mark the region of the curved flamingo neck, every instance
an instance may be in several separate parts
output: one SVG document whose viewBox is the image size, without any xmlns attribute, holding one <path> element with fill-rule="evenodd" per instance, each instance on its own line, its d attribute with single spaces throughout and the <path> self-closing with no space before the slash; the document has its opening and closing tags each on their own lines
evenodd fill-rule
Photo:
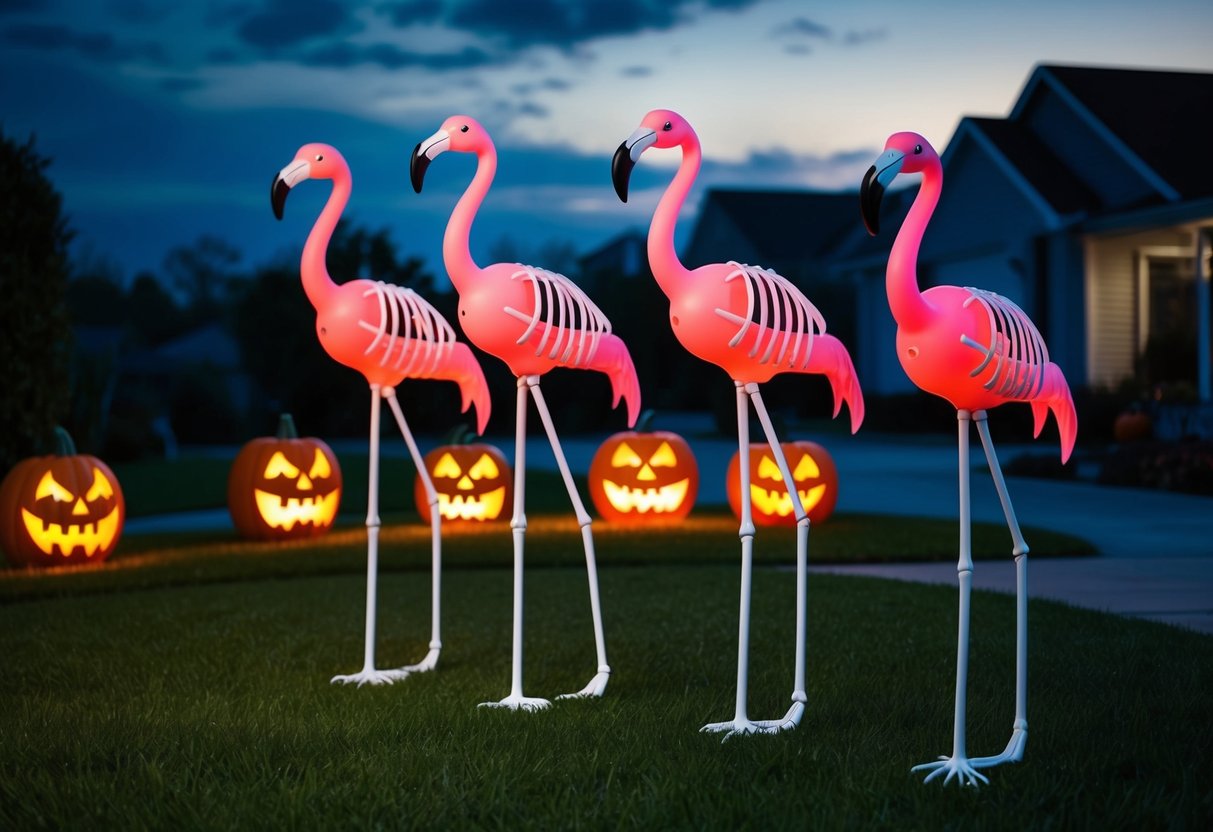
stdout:
<svg viewBox="0 0 1213 832">
<path fill-rule="evenodd" d="M 932 318 L 933 307 L 923 296 L 919 288 L 917 276 L 917 262 L 921 241 L 940 196 L 942 185 L 942 167 L 937 163 L 924 169 L 920 188 L 890 251 L 886 276 L 886 288 L 890 309 L 900 329 L 915 330 L 924 328 Z"/>
<path fill-rule="evenodd" d="M 475 217 L 494 179 L 497 163 L 495 147 L 491 146 L 477 151 L 477 168 L 474 177 L 456 205 L 447 224 L 443 242 L 443 257 L 445 267 L 456 291 L 460 291 L 462 282 L 481 270 L 470 254 L 470 232 Z"/>
<path fill-rule="evenodd" d="M 701 152 L 698 140 L 693 136 L 682 144 L 682 158 L 678 171 L 662 196 L 654 213 L 648 237 L 647 248 L 650 267 L 657 282 L 667 296 L 674 297 L 679 291 L 679 284 L 686 280 L 690 274 L 678 257 L 675 247 L 674 234 L 678 217 L 701 166 Z"/>
<path fill-rule="evenodd" d="M 326 255 L 331 238 L 350 197 L 352 182 L 348 172 L 344 176 L 334 177 L 331 194 L 307 238 L 301 258 L 301 280 L 309 301 L 318 312 L 326 306 L 330 297 L 337 292 L 337 287 L 327 271 Z"/>
</svg>

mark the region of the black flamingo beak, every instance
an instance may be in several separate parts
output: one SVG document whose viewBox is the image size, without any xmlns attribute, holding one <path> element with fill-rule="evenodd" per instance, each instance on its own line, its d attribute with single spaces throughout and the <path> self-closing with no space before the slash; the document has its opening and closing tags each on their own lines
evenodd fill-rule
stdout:
<svg viewBox="0 0 1213 832">
<path fill-rule="evenodd" d="M 291 187 L 283 178 L 281 174 L 276 174 L 272 182 L 270 195 L 272 208 L 276 219 L 282 220 L 284 213 L 284 206 Z"/>
<path fill-rule="evenodd" d="M 885 189 L 877 179 L 877 168 L 873 164 L 864 176 L 860 191 L 861 215 L 867 232 L 872 236 L 876 236 L 879 232 L 879 213 Z"/>
<path fill-rule="evenodd" d="M 899 150 L 889 149 L 877 159 L 865 174 L 860 190 L 861 214 L 865 227 L 870 235 L 875 236 L 879 231 L 879 212 L 884 194 L 901 170 L 905 157 Z"/>
<path fill-rule="evenodd" d="M 422 150 L 422 144 L 420 141 L 416 146 L 410 160 L 410 179 L 415 192 L 421 194 L 425 174 L 430 164 L 431 160 Z"/>
<path fill-rule="evenodd" d="M 632 160 L 628 143 L 625 141 L 620 144 L 613 157 L 611 171 L 612 181 L 616 192 L 622 202 L 627 203 L 630 175 L 636 163 Z"/>
</svg>

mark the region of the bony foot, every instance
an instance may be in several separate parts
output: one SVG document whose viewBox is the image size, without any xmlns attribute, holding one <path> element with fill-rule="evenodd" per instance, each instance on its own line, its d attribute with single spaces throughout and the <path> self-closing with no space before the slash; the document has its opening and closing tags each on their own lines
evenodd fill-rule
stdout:
<svg viewBox="0 0 1213 832">
<path fill-rule="evenodd" d="M 439 648 L 432 648 L 421 662 L 411 665 L 406 665 L 397 670 L 406 674 L 427 672 L 434 670 L 437 666 L 440 650 Z"/>
<path fill-rule="evenodd" d="M 597 673 L 584 688 L 577 692 L 568 694 L 564 694 L 556 697 L 558 700 L 578 698 L 603 697 L 610 675 L 610 667 L 605 665 L 600 667 Z"/>
<path fill-rule="evenodd" d="M 777 731 L 791 730 L 795 728 L 799 725 L 805 711 L 805 703 L 801 701 L 793 701 L 791 706 L 783 718 L 774 720 L 765 720 L 757 721 L 756 724 L 762 728 Z"/>
<path fill-rule="evenodd" d="M 355 684 L 360 687 L 365 684 L 377 685 L 390 684 L 399 679 L 405 678 L 409 673 L 402 670 L 387 670 L 365 669 L 355 674 L 339 675 L 332 677 L 331 684 Z"/>
<path fill-rule="evenodd" d="M 733 737 L 758 733 L 775 734 L 781 729 L 774 727 L 769 727 L 757 722 L 752 721 L 746 718 L 736 718 L 730 721 L 705 725 L 699 730 L 704 733 L 724 733 L 722 743 Z"/>
<path fill-rule="evenodd" d="M 919 765 L 912 767 L 911 772 L 930 771 L 923 783 L 928 783 L 946 773 L 946 777 L 943 781 L 944 785 L 948 784 L 953 778 L 957 778 L 959 786 L 970 785 L 975 787 L 979 785 L 978 781 L 988 784 L 989 780 L 974 768 L 972 761 L 965 757 L 941 757 L 936 761 Z"/>
<path fill-rule="evenodd" d="M 1014 729 L 1011 737 L 1005 749 L 1001 754 L 989 757 L 975 758 L 970 761 L 974 768 L 987 768 L 1010 762 L 1020 762 L 1023 758 L 1024 752 L 1026 747 L 1027 733 L 1026 725 Z"/>
<path fill-rule="evenodd" d="M 546 709 L 551 705 L 551 701 L 541 698 L 527 697 L 520 695 L 511 695 L 497 702 L 488 702 L 480 703 L 479 707 L 496 708 L 501 708 L 513 710 L 522 710 L 530 712 Z"/>
</svg>

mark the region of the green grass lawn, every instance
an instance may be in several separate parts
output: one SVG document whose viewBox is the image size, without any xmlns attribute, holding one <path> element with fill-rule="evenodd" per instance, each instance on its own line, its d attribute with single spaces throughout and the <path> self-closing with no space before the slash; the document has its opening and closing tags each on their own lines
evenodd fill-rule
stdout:
<svg viewBox="0 0 1213 832">
<path fill-rule="evenodd" d="M 923 784 L 908 768 L 950 750 L 956 616 L 955 589 L 828 575 L 810 576 L 807 715 L 795 732 L 721 742 L 698 727 L 733 715 L 738 575 L 735 522 L 723 517 L 697 533 L 687 525 L 660 534 L 596 530 L 612 680 L 604 700 L 560 703 L 538 715 L 485 711 L 475 705 L 508 693 L 511 589 L 508 528 L 501 526 L 447 536 L 442 657 L 438 670 L 383 688 L 332 687 L 327 679 L 361 665 L 364 592 L 362 535 L 355 528 L 311 544 L 278 546 L 170 537 L 91 572 L 0 574 L 0 828 L 722 828 L 1207 828 L 1213 820 L 1213 637 L 1034 600 L 1031 606 L 1030 738 L 1024 763 L 992 770 L 990 785 L 977 790 Z M 548 697 L 580 688 L 594 672 L 593 640 L 579 545 L 571 521 L 536 517 L 528 545 L 526 693 Z M 974 754 L 994 753 L 1006 743 L 1013 712 L 1013 600 L 978 591 L 973 604 L 969 737 Z M 429 638 L 428 548 L 416 526 L 385 529 L 379 622 L 381 667 L 418 661 Z M 762 568 L 755 574 L 750 712 L 756 719 L 783 715 L 792 680 L 794 581 L 788 572 Z M 791 537 L 761 531 L 756 549 L 769 562 L 791 560 Z M 826 523 L 814 529 L 811 548 L 826 549 Z"/>
</svg>

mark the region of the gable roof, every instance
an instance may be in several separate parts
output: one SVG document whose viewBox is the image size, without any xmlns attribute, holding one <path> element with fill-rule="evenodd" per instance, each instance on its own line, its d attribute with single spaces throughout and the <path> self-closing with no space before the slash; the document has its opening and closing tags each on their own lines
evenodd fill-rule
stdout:
<svg viewBox="0 0 1213 832">
<path fill-rule="evenodd" d="M 858 216 L 858 203 L 853 192 L 831 192 L 713 189 L 708 191 L 700 213 L 701 218 L 711 205 L 719 208 L 763 257 L 773 261 L 801 261 L 818 259 L 829 253 L 851 229 Z"/>
<path fill-rule="evenodd" d="M 1026 106 L 1037 83 L 1048 83 L 1108 135 L 1123 154 L 1151 175 L 1162 194 L 1167 199 L 1190 199 L 1213 195 L 1213 166 L 1201 162 L 1201 155 L 1207 152 L 1213 125 L 1213 73 L 1084 66 L 1041 65 L 1034 71 L 1009 118 L 1014 122 Z"/>
</svg>

